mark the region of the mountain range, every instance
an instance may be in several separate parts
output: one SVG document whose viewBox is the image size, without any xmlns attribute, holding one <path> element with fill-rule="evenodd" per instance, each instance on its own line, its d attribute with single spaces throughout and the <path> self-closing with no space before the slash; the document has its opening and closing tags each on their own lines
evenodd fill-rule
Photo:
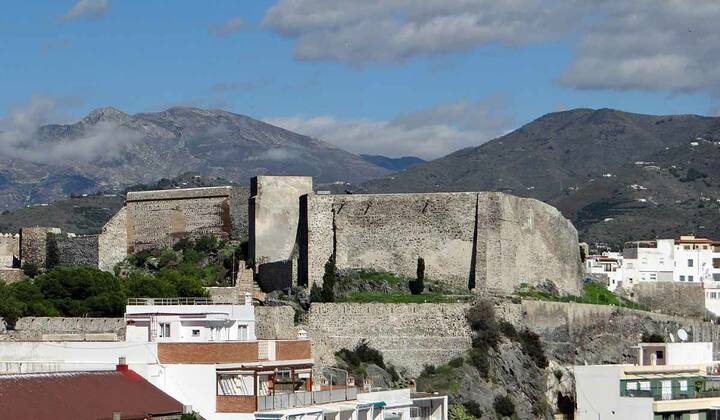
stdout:
<svg viewBox="0 0 720 420">
<path fill-rule="evenodd" d="M 673 236 L 690 233 L 720 238 L 720 118 L 691 115 L 656 116 L 629 113 L 610 109 L 576 109 L 545 115 L 506 135 L 476 147 L 463 149 L 441 158 L 362 184 L 361 190 L 373 192 L 454 191 L 482 190 L 503 191 L 520 196 L 536 198 L 558 207 L 578 228 L 581 240 L 610 243 L 618 248 L 624 240 Z"/>
<path fill-rule="evenodd" d="M 222 177 L 238 183 L 247 184 L 250 177 L 265 174 L 288 175 L 312 175 L 319 183 L 348 182 L 355 183 L 386 174 L 388 170 L 325 142 L 305 136 L 244 116 L 220 110 L 175 107 L 161 112 L 129 115 L 114 108 L 96 109 L 74 124 L 62 125 L 56 124 L 41 126 L 31 133 L 3 133 L 8 138 L 0 152 L 0 209 L 12 209 L 26 205 L 51 202 L 73 193 L 119 190 L 131 184 L 154 182 L 161 178 L 171 178 L 187 172 L 197 172 L 209 177 Z"/>
<path fill-rule="evenodd" d="M 110 198 L 133 184 L 151 184 L 164 189 L 210 182 L 232 182 L 243 184 L 257 174 L 313 175 L 320 189 L 338 192 L 500 191 L 540 199 L 559 208 L 577 226 L 581 240 L 608 243 L 618 248 L 626 240 L 693 234 L 720 238 L 720 118 L 691 115 L 653 116 L 608 109 L 577 109 L 547 114 L 508 134 L 478 146 L 467 148 L 428 162 L 409 157 L 395 159 L 374 155 L 353 155 L 320 140 L 297 134 L 244 116 L 223 111 L 175 107 L 162 112 L 129 115 L 110 107 L 96 110 L 75 124 L 42 126 L 33 134 L 37 142 L 61 157 L 75 143 L 88 146 L 78 159 L 7 158 L 0 162 L 0 207 L 8 209 L 35 203 L 34 207 L 1 215 L 0 228 L 8 232 L 25 223 L 58 219 L 69 229 L 82 233 L 97 231 L 109 214 L 121 204 L 123 198 Z M 105 190 L 105 195 L 60 201 L 57 205 L 37 205 L 75 194 L 91 193 Z M 94 140 L 105 147 L 93 153 Z"/>
</svg>

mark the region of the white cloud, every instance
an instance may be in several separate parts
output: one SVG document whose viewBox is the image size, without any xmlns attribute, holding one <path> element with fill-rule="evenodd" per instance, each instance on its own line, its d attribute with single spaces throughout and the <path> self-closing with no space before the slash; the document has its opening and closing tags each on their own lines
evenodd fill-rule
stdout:
<svg viewBox="0 0 720 420">
<path fill-rule="evenodd" d="M 121 151 L 123 147 L 141 139 L 140 134 L 118 125 L 110 122 L 101 122 L 88 128 L 84 134 L 74 138 L 49 142 L 38 139 L 38 129 L 43 125 L 57 122 L 64 119 L 57 111 L 59 103 L 58 99 L 46 96 L 36 95 L 31 98 L 26 105 L 13 107 L 6 116 L 0 119 L 0 155 L 7 158 L 20 159 L 37 163 L 59 164 L 66 163 L 91 162 L 98 159 L 111 158 Z"/>
<path fill-rule="evenodd" d="M 61 18 L 61 20 L 68 21 L 80 18 L 96 19 L 102 17 L 108 9 L 109 5 L 108 0 L 80 0 L 72 6 Z"/>
<path fill-rule="evenodd" d="M 558 0 L 510 0 L 506 1 L 484 0 L 366 0 L 361 2 L 349 0 L 281 0 L 268 10 L 263 22 L 265 26 L 296 39 L 295 54 L 298 59 L 332 59 L 352 63 L 375 62 L 389 62 L 421 56 L 463 50 L 490 43 L 497 43 L 513 46 L 546 40 L 575 26 L 574 7 L 562 7 L 566 2 Z"/>
<path fill-rule="evenodd" d="M 513 123 L 503 99 L 499 97 L 493 97 L 477 102 L 463 101 L 441 104 L 419 111 L 401 115 L 387 121 L 377 121 L 366 119 L 341 119 L 330 116 L 265 118 L 266 122 L 303 134 L 326 141 L 354 153 L 378 154 L 395 157 L 412 155 L 428 159 L 439 157 L 462 148 L 479 145 L 508 131 Z"/>
<path fill-rule="evenodd" d="M 603 3 L 596 9 L 602 16 L 589 30 L 576 47 L 577 56 L 559 79 L 561 83 L 568 86 L 587 89 L 636 89 L 686 92 L 710 89 L 717 93 L 720 86 L 720 33 L 717 29 L 720 18 L 720 4 L 715 0 L 639 0 L 628 2 L 614 0 Z"/>
<path fill-rule="evenodd" d="M 243 21 L 240 17 L 234 17 L 221 24 L 210 24 L 208 28 L 209 32 L 215 35 L 222 36 L 227 35 L 238 32 L 244 29 L 245 25 Z"/>
<path fill-rule="evenodd" d="M 437 55 L 489 45 L 522 46 L 563 38 L 575 46 L 576 55 L 558 80 L 565 86 L 584 89 L 637 89 L 682 92 L 712 90 L 720 95 L 720 32 L 717 28 L 720 17 L 720 3 L 716 0 L 507 0 L 503 1 L 489 0 L 279 0 L 267 12 L 263 21 L 264 26 L 295 40 L 294 56 L 300 60 L 332 60 L 354 64 L 381 62 L 392 63 L 417 57 Z"/>
</svg>

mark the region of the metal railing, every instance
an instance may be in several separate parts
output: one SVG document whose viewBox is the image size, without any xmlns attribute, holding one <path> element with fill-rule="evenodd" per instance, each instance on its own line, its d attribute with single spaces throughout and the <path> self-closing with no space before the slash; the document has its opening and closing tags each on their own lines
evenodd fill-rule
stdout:
<svg viewBox="0 0 720 420">
<path fill-rule="evenodd" d="M 311 405 L 354 400 L 357 398 L 357 388 L 351 387 L 320 391 L 311 391 L 288 393 L 284 393 L 267 396 L 257 396 L 257 411 L 263 411 L 285 409 L 309 406 Z"/>
<path fill-rule="evenodd" d="M 720 390 L 707 390 L 697 391 L 693 390 L 681 391 L 676 391 L 673 393 L 663 393 L 658 390 L 631 390 L 633 391 L 627 391 L 627 397 L 641 397 L 652 398 L 656 401 L 658 401 L 692 399 L 705 398 L 715 398 L 720 397 Z"/>
<path fill-rule="evenodd" d="M 216 302 L 210 298 L 196 297 L 179 297 L 177 298 L 129 298 L 127 302 L 127 306 L 133 306 L 152 305 L 159 306 L 182 305 L 220 305 L 228 303 Z"/>
</svg>

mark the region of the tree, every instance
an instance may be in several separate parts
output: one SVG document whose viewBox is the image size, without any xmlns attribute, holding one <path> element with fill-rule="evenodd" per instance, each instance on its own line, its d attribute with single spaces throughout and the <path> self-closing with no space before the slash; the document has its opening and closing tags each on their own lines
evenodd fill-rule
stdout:
<svg viewBox="0 0 720 420">
<path fill-rule="evenodd" d="M 323 297 L 322 290 L 318 285 L 317 283 L 313 283 L 310 290 L 310 302 L 321 302 L 323 301 Z"/>
<path fill-rule="evenodd" d="M 417 273 L 416 279 L 409 282 L 409 288 L 412 294 L 417 295 L 421 294 L 424 290 L 424 281 L 425 265 L 423 257 L 418 257 L 417 262 L 417 269 L 416 273 Z"/>
<path fill-rule="evenodd" d="M 24 263 L 22 266 L 23 273 L 27 276 L 31 278 L 35 277 L 39 274 L 39 270 L 37 266 L 33 263 Z"/>
<path fill-rule="evenodd" d="M 334 288 L 336 280 L 337 275 L 336 264 L 336 258 L 334 252 L 328 260 L 325 265 L 324 269 L 325 269 L 323 277 L 322 293 L 321 294 L 323 302 L 335 302 Z"/>
</svg>

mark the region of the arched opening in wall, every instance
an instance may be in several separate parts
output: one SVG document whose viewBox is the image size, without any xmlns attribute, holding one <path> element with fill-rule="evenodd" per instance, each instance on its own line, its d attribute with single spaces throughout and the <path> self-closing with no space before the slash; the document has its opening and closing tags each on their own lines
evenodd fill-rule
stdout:
<svg viewBox="0 0 720 420">
<path fill-rule="evenodd" d="M 570 396 L 566 396 L 558 392 L 557 395 L 557 399 L 556 403 L 558 408 L 558 412 L 564 415 L 564 419 L 569 420 L 574 419 L 575 405 L 574 399 Z"/>
</svg>

